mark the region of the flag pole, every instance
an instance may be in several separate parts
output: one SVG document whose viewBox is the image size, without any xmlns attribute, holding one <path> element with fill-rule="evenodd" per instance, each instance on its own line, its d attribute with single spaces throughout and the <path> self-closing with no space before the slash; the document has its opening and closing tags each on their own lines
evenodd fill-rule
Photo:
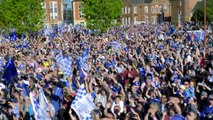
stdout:
<svg viewBox="0 0 213 120">
<path fill-rule="evenodd" d="M 206 34 L 207 36 L 206 27 L 206 0 L 204 0 L 204 46 L 203 57 L 205 61 L 206 55 Z"/>
</svg>

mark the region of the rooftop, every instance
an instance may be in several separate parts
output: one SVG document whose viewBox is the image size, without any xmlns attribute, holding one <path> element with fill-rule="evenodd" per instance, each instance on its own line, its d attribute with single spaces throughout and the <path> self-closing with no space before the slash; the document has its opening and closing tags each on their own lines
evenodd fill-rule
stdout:
<svg viewBox="0 0 213 120">
<path fill-rule="evenodd" d="M 146 3 L 150 3 L 154 0 L 129 0 L 129 2 L 133 4 Z"/>
</svg>

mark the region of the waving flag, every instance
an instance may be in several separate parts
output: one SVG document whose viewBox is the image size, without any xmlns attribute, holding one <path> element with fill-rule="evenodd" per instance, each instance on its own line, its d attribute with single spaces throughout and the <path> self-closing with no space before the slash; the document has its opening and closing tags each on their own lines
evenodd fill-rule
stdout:
<svg viewBox="0 0 213 120">
<path fill-rule="evenodd" d="M 4 73 L 2 79 L 8 82 L 10 82 L 12 79 L 13 78 L 17 76 L 18 74 L 14 63 L 12 59 L 13 58 L 9 58 L 9 59 L 4 67 L 5 71 L 4 69 Z"/>
<path fill-rule="evenodd" d="M 200 41 L 201 39 L 203 42 L 205 35 L 204 29 L 203 31 L 202 29 L 200 35 L 201 33 L 200 37 Z"/>
<path fill-rule="evenodd" d="M 12 32 L 11 34 L 10 32 L 10 41 L 16 41 L 17 39 L 17 37 L 16 32 Z"/>
<path fill-rule="evenodd" d="M 88 59 L 90 51 L 90 47 L 88 47 L 88 49 L 87 47 L 81 56 L 83 60 L 84 60 Z"/>
<path fill-rule="evenodd" d="M 72 102 L 71 104 L 71 108 L 75 111 L 78 116 L 80 120 L 93 120 L 92 117 L 92 110 L 96 109 L 95 108 L 95 104 L 93 103 L 93 99 L 91 95 L 89 93 L 88 95 L 84 86 L 84 85 L 83 83 L 80 87 L 80 89 L 78 89 L 76 96 Z"/>
<path fill-rule="evenodd" d="M 112 49 L 119 50 L 121 47 L 121 43 L 119 43 L 115 41 L 111 42 L 110 43 L 109 41 L 108 46 L 112 46 L 114 48 Z"/>
<path fill-rule="evenodd" d="M 88 49 L 87 47 L 83 53 L 80 58 L 78 58 L 76 62 L 78 67 L 78 69 L 80 72 L 81 74 L 81 68 L 82 68 L 88 72 L 90 70 L 89 67 L 86 62 L 89 56 L 90 48 L 89 46 Z M 83 78 L 85 77 L 83 76 L 82 76 Z"/>
<path fill-rule="evenodd" d="M 17 36 L 14 28 L 13 29 L 12 27 L 11 32 L 9 36 L 10 36 L 10 41 L 16 41 L 17 40 Z"/>
<path fill-rule="evenodd" d="M 72 62 L 70 57 L 69 56 L 67 57 L 63 57 L 63 56 L 59 54 L 59 55 L 56 56 L 56 61 L 64 75 L 67 77 L 71 77 L 72 75 Z"/>
<path fill-rule="evenodd" d="M 45 110 L 49 110 L 48 103 L 45 95 L 42 89 L 39 89 L 39 104 L 41 108 L 41 109 Z"/>
<path fill-rule="evenodd" d="M 191 40 L 191 36 L 187 31 L 187 34 L 186 39 L 190 41 Z"/>
<path fill-rule="evenodd" d="M 170 27 L 168 33 L 167 31 L 167 35 L 171 35 L 175 33 L 176 29 L 174 27 Z"/>
<path fill-rule="evenodd" d="M 198 32 L 197 31 L 194 35 L 194 40 L 195 42 L 199 42 L 200 41 L 200 37 Z"/>
<path fill-rule="evenodd" d="M 38 99 L 37 101 L 35 92 L 30 92 L 30 98 L 34 113 L 34 116 L 36 120 L 51 120 L 46 111 L 44 110 L 46 109 L 42 109 L 41 104 L 40 106 Z"/>
</svg>

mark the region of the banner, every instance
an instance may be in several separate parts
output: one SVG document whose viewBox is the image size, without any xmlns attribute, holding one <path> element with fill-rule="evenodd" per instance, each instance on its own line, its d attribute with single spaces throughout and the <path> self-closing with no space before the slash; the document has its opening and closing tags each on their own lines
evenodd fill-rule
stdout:
<svg viewBox="0 0 213 120">
<path fill-rule="evenodd" d="M 92 120 L 92 110 L 96 109 L 95 108 L 95 104 L 93 103 L 93 99 L 91 95 L 90 97 L 90 95 L 86 93 L 86 88 L 85 90 L 84 85 L 82 85 L 80 89 L 78 91 L 76 96 L 71 105 L 71 108 L 75 111 L 78 116 L 80 120 Z"/>
<path fill-rule="evenodd" d="M 43 110 L 39 104 L 37 99 L 36 98 L 36 93 L 34 92 L 30 92 L 30 98 L 34 113 L 34 116 L 36 120 L 51 120 L 49 116 L 48 115 L 45 110 Z"/>
</svg>

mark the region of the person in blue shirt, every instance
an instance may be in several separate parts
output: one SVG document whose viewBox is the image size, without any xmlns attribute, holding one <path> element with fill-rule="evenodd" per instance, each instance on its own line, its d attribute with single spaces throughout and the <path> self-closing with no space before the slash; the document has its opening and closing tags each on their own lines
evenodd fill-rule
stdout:
<svg viewBox="0 0 213 120">
<path fill-rule="evenodd" d="M 185 98 L 194 97 L 195 97 L 195 92 L 194 87 L 190 86 L 189 82 L 187 81 L 185 81 L 184 84 L 185 88 L 184 92 Z"/>
<path fill-rule="evenodd" d="M 201 118 L 207 120 L 212 120 L 213 118 L 213 94 L 208 96 L 210 97 L 208 98 L 209 102 L 209 106 L 205 107 L 202 111 L 201 114 Z"/>
<path fill-rule="evenodd" d="M 25 100 L 25 104 L 23 109 L 25 113 L 24 118 L 26 120 L 34 120 L 34 114 L 33 109 L 30 98 L 28 97 L 26 97 Z"/>
</svg>

